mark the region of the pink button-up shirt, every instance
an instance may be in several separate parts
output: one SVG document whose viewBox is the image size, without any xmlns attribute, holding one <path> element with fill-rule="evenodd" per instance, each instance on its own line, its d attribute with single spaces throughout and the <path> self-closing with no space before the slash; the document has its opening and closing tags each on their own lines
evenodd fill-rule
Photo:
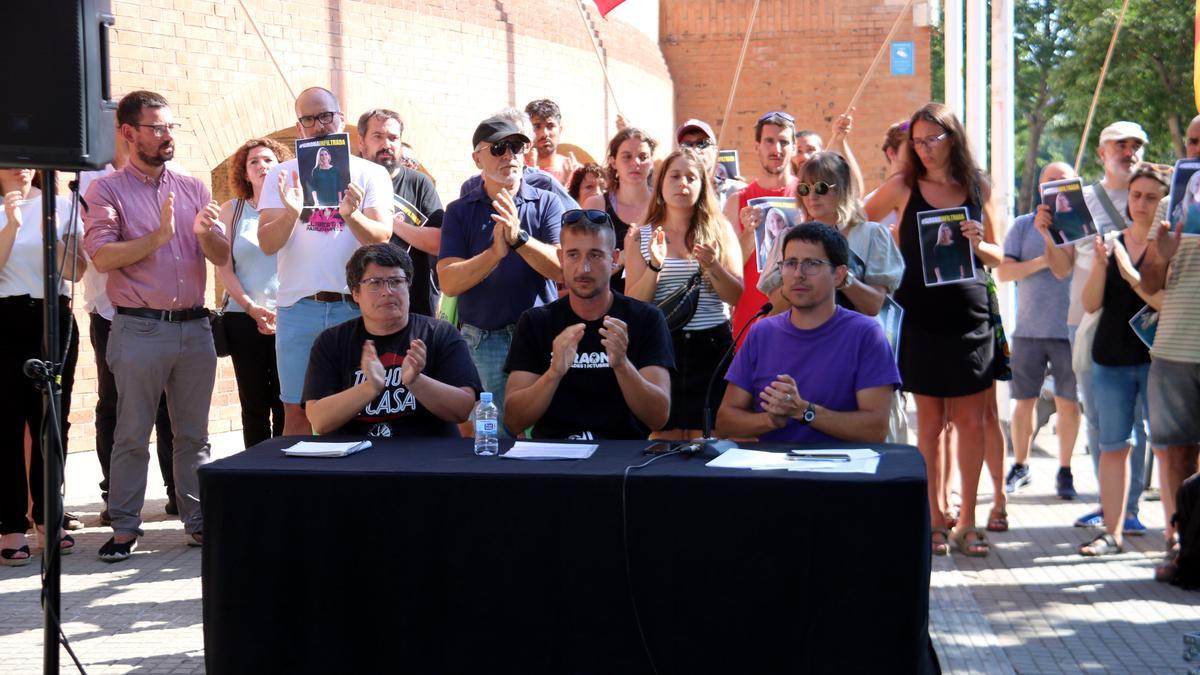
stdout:
<svg viewBox="0 0 1200 675">
<path fill-rule="evenodd" d="M 85 197 L 88 207 L 83 216 L 85 226 L 84 247 L 91 259 L 106 244 L 137 239 L 159 229 L 161 208 L 170 193 L 174 191 L 175 233 L 170 242 L 158 248 L 138 262 L 111 271 L 107 278 L 107 293 L 114 306 L 165 310 L 198 307 L 205 304 L 206 260 L 191 226 L 198 212 L 211 201 L 211 192 L 200 180 L 165 169 L 157 182 L 129 163 L 122 169 L 92 181 Z M 213 232 L 222 232 L 219 223 Z"/>
</svg>

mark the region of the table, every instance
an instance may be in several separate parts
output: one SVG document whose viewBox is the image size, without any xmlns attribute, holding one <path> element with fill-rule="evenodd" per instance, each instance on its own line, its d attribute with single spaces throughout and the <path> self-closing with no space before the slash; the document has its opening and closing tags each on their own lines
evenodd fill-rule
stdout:
<svg viewBox="0 0 1200 675">
<path fill-rule="evenodd" d="M 624 468 L 644 461 L 645 442 L 603 442 L 589 461 L 530 462 L 474 456 L 470 439 L 375 439 L 372 449 L 341 459 L 287 458 L 280 450 L 299 439 L 283 437 L 200 468 L 200 488 L 205 520 L 202 572 L 206 661 L 208 673 L 652 673 L 936 672 L 938 668 L 928 635 L 929 525 L 924 462 L 912 446 L 872 445 L 883 455 L 877 476 L 709 469 L 702 457 L 670 456 L 629 474 L 621 516 Z"/>
</svg>

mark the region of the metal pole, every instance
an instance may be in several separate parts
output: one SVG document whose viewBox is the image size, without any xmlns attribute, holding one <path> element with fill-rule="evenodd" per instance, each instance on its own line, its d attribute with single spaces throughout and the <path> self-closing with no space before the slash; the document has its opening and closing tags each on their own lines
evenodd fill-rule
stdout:
<svg viewBox="0 0 1200 675">
<path fill-rule="evenodd" d="M 45 381 L 43 430 L 29 430 L 33 433 L 42 432 L 41 441 L 44 464 L 43 488 L 45 533 L 43 555 L 44 673 L 57 675 L 59 671 L 59 631 L 61 555 L 60 544 L 63 513 L 61 498 L 63 459 L 59 435 L 56 431 L 61 403 L 58 380 L 53 370 Z M 43 360 L 48 368 L 58 368 L 60 341 L 58 315 L 59 281 L 57 269 L 56 174 L 55 170 L 49 169 L 41 172 L 42 184 L 43 241 L 44 267 Z"/>
</svg>

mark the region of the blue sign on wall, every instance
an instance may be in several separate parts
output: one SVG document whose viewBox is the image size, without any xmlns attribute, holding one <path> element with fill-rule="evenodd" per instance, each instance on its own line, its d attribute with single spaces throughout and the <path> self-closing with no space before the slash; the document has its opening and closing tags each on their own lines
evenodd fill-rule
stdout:
<svg viewBox="0 0 1200 675">
<path fill-rule="evenodd" d="M 910 76 L 914 75 L 914 42 L 910 41 L 897 41 L 891 43 L 890 56 L 890 69 L 892 75 L 903 76 Z"/>
</svg>

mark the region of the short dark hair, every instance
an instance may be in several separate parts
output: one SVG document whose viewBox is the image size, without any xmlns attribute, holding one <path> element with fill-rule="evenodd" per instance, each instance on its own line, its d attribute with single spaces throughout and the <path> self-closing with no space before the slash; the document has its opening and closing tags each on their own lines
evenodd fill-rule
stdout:
<svg viewBox="0 0 1200 675">
<path fill-rule="evenodd" d="M 400 268 L 411 283 L 413 276 L 413 264 L 409 254 L 396 244 L 388 242 L 364 245 L 355 251 L 346 265 L 346 273 L 347 287 L 352 290 L 361 283 L 366 268 L 369 264 L 373 263 L 381 267 L 392 268 Z"/>
<path fill-rule="evenodd" d="M 783 243 L 780 249 L 781 253 L 786 250 L 788 244 L 795 240 L 811 243 L 818 243 L 822 245 L 828 258 L 835 267 L 848 265 L 849 245 L 844 236 L 835 228 L 827 224 L 815 221 L 809 221 L 793 227 L 784 235 Z"/>
<path fill-rule="evenodd" d="M 529 102 L 525 108 L 525 113 L 531 117 L 535 116 L 544 119 L 553 119 L 561 124 L 561 108 L 554 101 L 547 99 L 539 99 Z"/>
<path fill-rule="evenodd" d="M 776 113 L 761 117 L 755 124 L 755 142 L 761 142 L 762 126 L 769 124 L 789 129 L 795 132 L 795 122 L 780 114 Z"/>
<path fill-rule="evenodd" d="M 577 234 L 600 234 L 605 241 L 609 244 L 610 251 L 615 249 L 617 243 L 615 231 L 610 219 L 604 223 L 596 223 L 586 217 L 581 217 L 570 223 L 564 221 L 561 225 L 560 232 L 570 231 Z"/>
<path fill-rule="evenodd" d="M 125 95 L 118 104 L 117 117 L 118 123 L 122 125 L 127 124 L 136 126 L 139 121 L 141 111 L 145 108 L 155 109 L 168 107 L 168 102 L 163 96 L 155 92 L 144 90 L 136 90 Z"/>
<path fill-rule="evenodd" d="M 401 138 L 403 136 L 404 126 L 402 119 L 398 113 L 389 109 L 375 108 L 365 112 L 359 117 L 357 125 L 358 134 L 360 139 L 365 138 L 367 127 L 371 119 L 379 118 L 385 120 L 394 120 L 399 124 Z"/>
</svg>

